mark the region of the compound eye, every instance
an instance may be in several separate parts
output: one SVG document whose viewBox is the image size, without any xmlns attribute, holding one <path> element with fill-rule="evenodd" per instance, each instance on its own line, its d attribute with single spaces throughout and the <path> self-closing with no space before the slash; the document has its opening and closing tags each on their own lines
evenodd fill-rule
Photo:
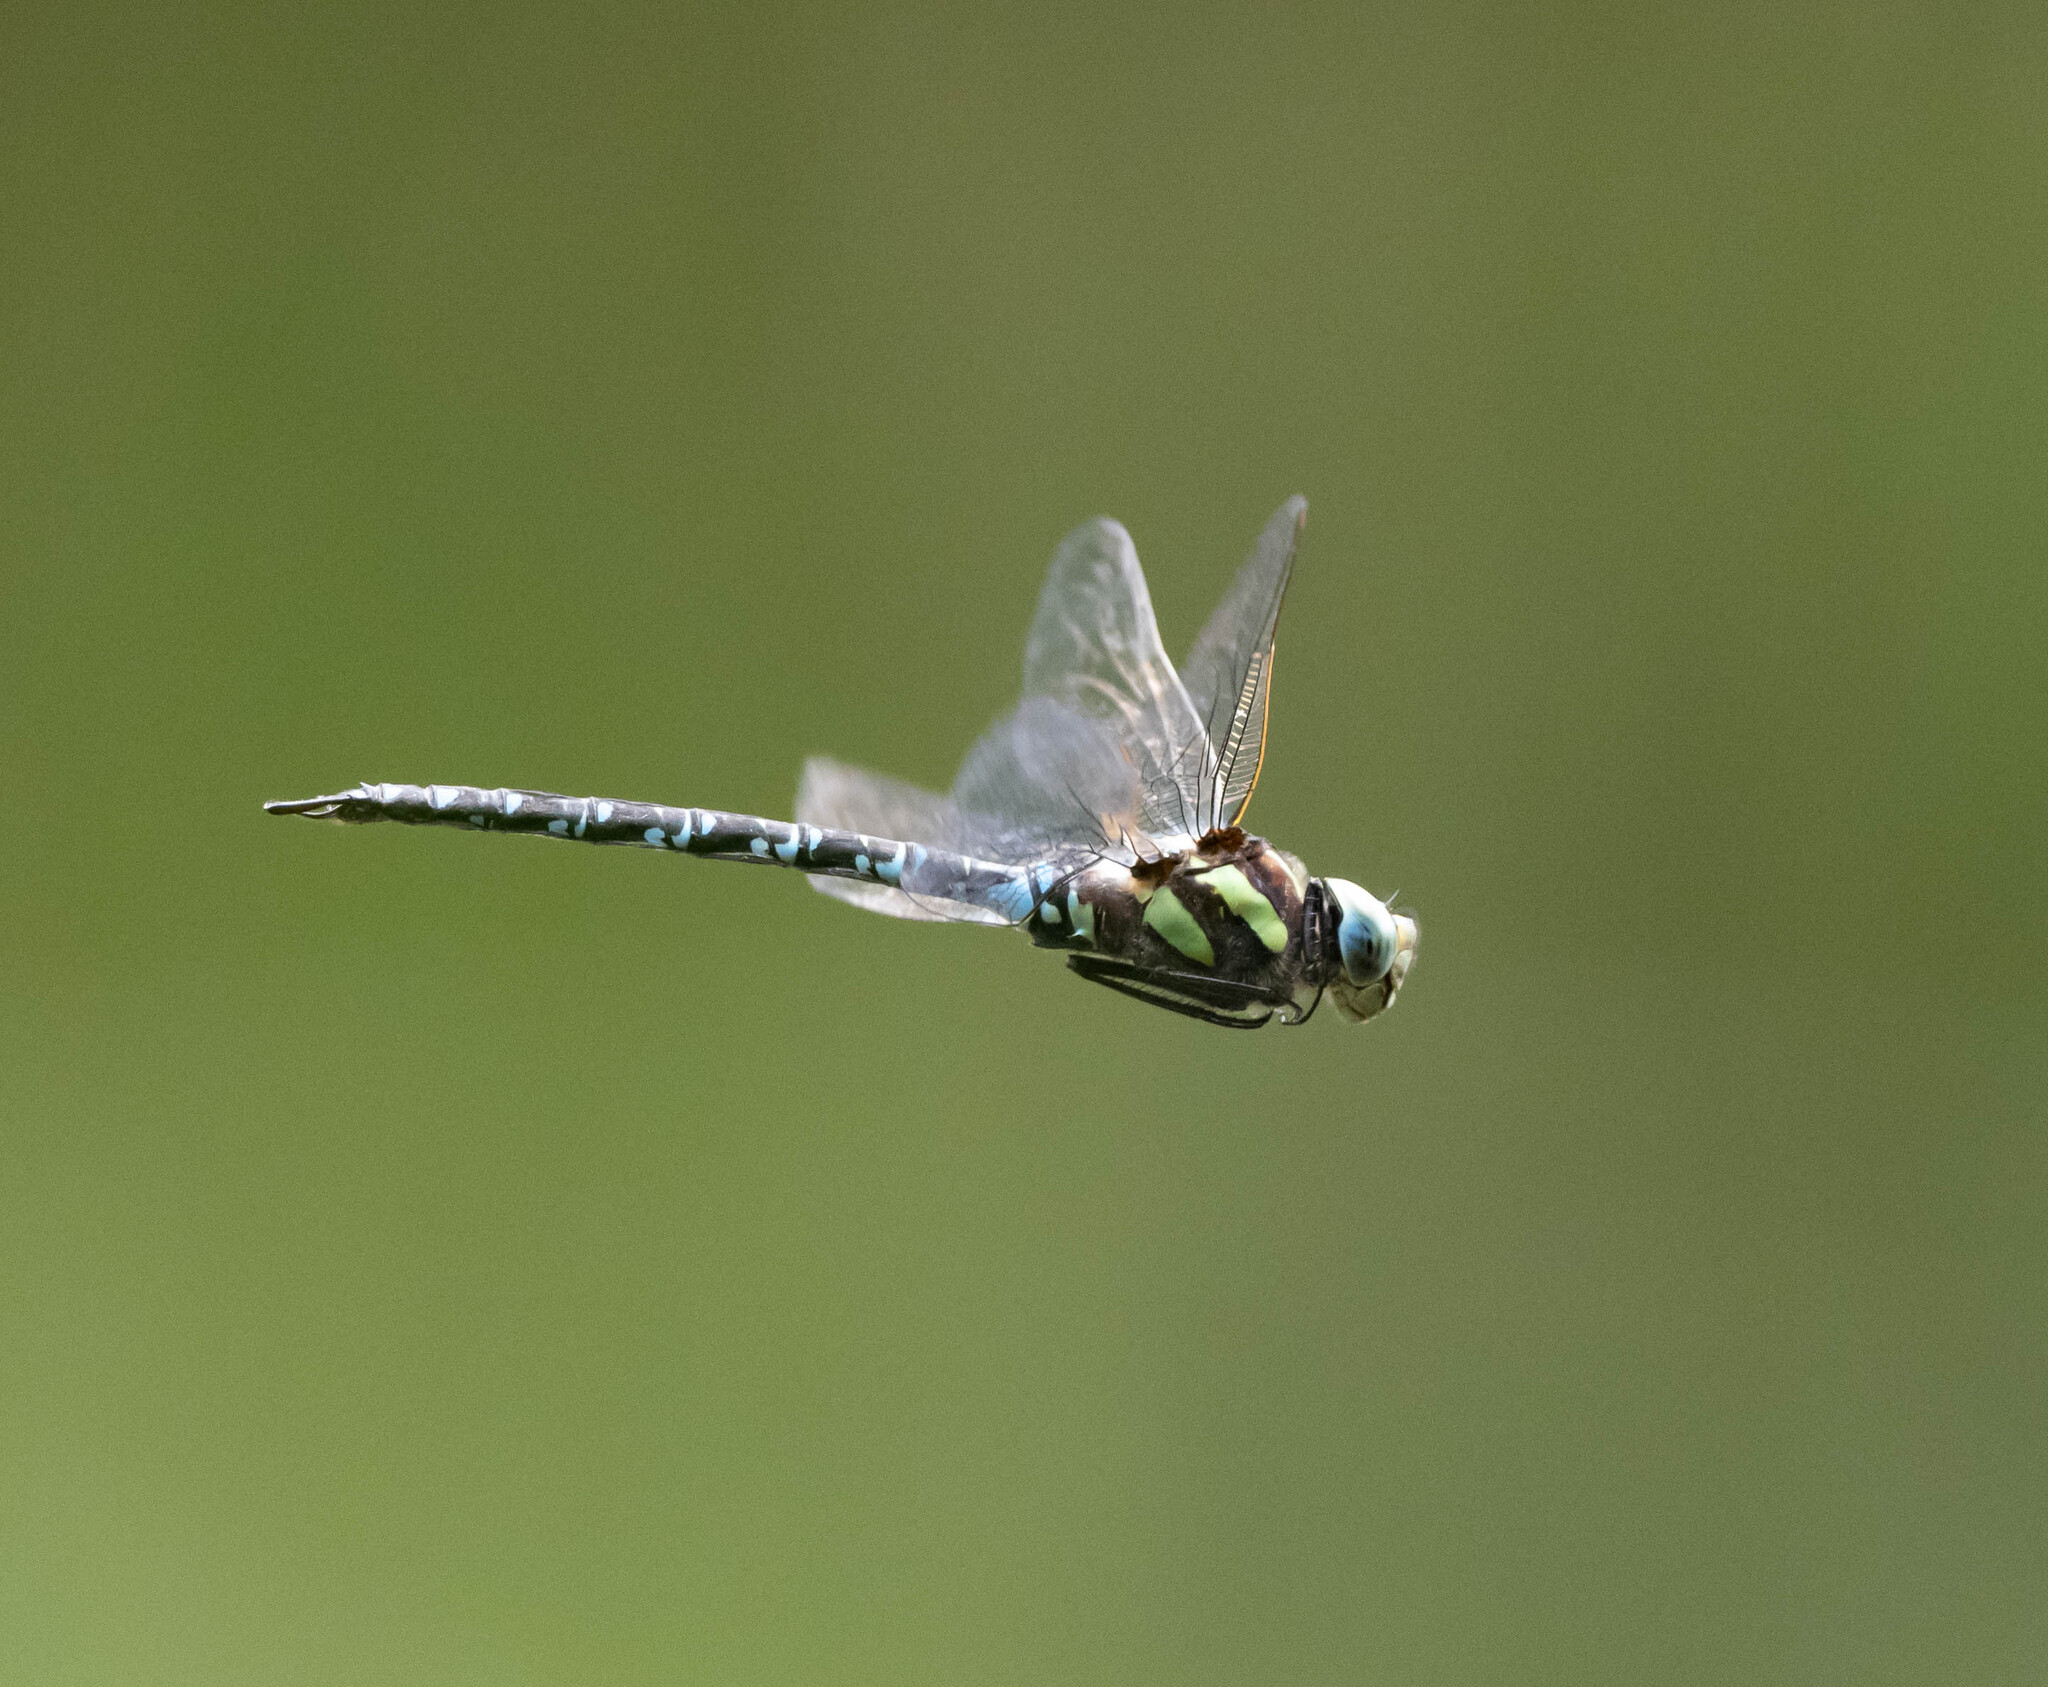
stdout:
<svg viewBox="0 0 2048 1687">
<path fill-rule="evenodd" d="M 1398 935 L 1393 917 L 1381 901 L 1348 881 L 1332 880 L 1330 886 L 1342 911 L 1338 929 L 1338 951 L 1347 979 L 1360 988 L 1382 979 L 1392 967 L 1398 947 Z"/>
</svg>

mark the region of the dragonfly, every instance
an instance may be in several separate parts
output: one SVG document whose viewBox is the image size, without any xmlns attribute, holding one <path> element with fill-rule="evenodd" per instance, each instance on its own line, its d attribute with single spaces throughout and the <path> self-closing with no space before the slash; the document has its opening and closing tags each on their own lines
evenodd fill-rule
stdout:
<svg viewBox="0 0 2048 1687">
<path fill-rule="evenodd" d="M 1277 624 L 1307 514 L 1299 496 L 1278 509 L 1179 669 L 1166 656 L 1133 540 L 1118 522 L 1098 517 L 1069 533 L 1054 555 L 1025 644 L 1021 702 L 973 745 L 947 795 L 823 757 L 805 761 L 792 820 L 516 788 L 368 783 L 338 794 L 265 804 L 268 812 L 352 824 L 387 821 L 514 833 L 795 869 L 823 893 L 881 915 L 1022 929 L 1036 946 L 1062 952 L 1080 978 L 1218 1027 L 1305 1023 L 1327 993 L 1350 1022 L 1365 1023 L 1394 1002 L 1417 952 L 1416 917 L 1343 878 L 1310 876 L 1302 860 L 1243 827 L 1265 756 Z"/>
</svg>

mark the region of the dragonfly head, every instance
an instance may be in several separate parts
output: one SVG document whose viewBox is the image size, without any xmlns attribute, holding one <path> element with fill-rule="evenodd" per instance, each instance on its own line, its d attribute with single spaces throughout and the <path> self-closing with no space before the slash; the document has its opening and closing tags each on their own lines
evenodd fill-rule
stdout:
<svg viewBox="0 0 2048 1687">
<path fill-rule="evenodd" d="M 1320 880 L 1325 906 L 1324 963 L 1327 983 L 1344 1015 L 1360 1023 L 1390 1006 L 1412 964 L 1417 942 L 1417 926 L 1410 916 L 1390 911 L 1382 901 L 1350 881 L 1333 878 Z"/>
</svg>

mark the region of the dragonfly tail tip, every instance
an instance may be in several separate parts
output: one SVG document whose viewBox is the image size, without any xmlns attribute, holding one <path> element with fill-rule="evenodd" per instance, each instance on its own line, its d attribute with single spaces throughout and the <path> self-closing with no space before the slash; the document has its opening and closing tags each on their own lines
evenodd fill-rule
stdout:
<svg viewBox="0 0 2048 1687">
<path fill-rule="evenodd" d="M 306 799 L 271 801 L 264 803 L 266 813 L 280 815 L 295 815 L 311 818 L 331 818 L 348 798 L 344 794 Z"/>
</svg>

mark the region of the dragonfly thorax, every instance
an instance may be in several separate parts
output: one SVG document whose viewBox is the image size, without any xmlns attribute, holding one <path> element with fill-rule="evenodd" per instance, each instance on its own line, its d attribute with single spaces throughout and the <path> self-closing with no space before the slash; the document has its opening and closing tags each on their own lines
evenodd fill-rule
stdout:
<svg viewBox="0 0 2048 1687">
<path fill-rule="evenodd" d="M 1258 837 L 1230 828 L 1211 832 L 1187 848 L 1126 862 L 1100 857 L 1066 870 L 1053 895 L 1043 898 L 1026 925 L 1036 944 L 1099 956 L 1161 974 L 1185 974 L 1255 987 L 1272 1006 L 1304 1004 L 1296 998 L 1307 955 L 1302 938 L 1307 879 L 1297 863 Z"/>
</svg>

